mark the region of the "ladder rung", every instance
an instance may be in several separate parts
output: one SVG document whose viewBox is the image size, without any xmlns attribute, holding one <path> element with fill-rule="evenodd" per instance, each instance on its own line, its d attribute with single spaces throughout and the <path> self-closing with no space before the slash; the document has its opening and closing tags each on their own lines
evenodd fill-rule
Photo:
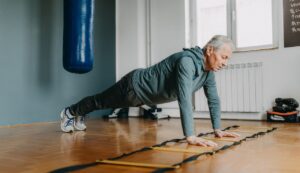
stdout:
<svg viewBox="0 0 300 173">
<path fill-rule="evenodd" d="M 226 132 L 233 132 L 246 133 L 257 133 L 257 130 L 226 130 Z"/>
<path fill-rule="evenodd" d="M 97 163 L 101 163 L 110 164 L 118 165 L 131 166 L 142 167 L 159 168 L 172 168 L 176 169 L 181 167 L 178 165 L 174 166 L 170 165 L 160 164 L 142 163 L 132 162 L 121 161 L 109 160 L 96 160 Z"/>
<path fill-rule="evenodd" d="M 261 130 L 262 129 L 269 130 L 273 128 L 273 127 L 259 126 L 240 126 L 239 129 L 243 129 L 244 130 L 243 128 L 247 128 L 252 130 L 253 129 L 260 129 Z"/>
<path fill-rule="evenodd" d="M 200 137 L 207 140 L 218 141 L 223 141 L 232 142 L 236 142 L 239 140 L 227 138 L 220 138 L 206 137 Z"/>
<path fill-rule="evenodd" d="M 163 151 L 178 152 L 191 153 L 202 153 L 203 151 L 212 150 L 213 150 L 213 147 L 199 147 L 199 149 L 185 149 L 179 148 L 163 147 L 150 147 L 154 150 Z"/>
</svg>

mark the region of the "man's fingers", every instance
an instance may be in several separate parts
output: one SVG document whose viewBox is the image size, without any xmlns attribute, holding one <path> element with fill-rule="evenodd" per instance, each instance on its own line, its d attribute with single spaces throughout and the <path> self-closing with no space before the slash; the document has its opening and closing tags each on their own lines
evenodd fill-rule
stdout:
<svg viewBox="0 0 300 173">
<path fill-rule="evenodd" d="M 236 133 L 233 132 L 232 134 L 236 137 L 240 137 L 240 135 Z"/>
<path fill-rule="evenodd" d="M 203 142 L 197 142 L 197 145 L 205 147 L 207 147 L 207 145 Z"/>
<path fill-rule="evenodd" d="M 216 143 L 208 140 L 206 141 L 199 141 L 197 144 L 204 147 L 216 147 L 219 145 Z"/>
<path fill-rule="evenodd" d="M 225 137 L 240 137 L 240 135 L 236 133 L 232 132 L 229 132 L 222 131 L 215 133 L 215 136 L 220 138 Z"/>
<path fill-rule="evenodd" d="M 198 137 L 190 136 L 192 137 L 187 137 L 187 142 L 192 145 L 196 145 L 206 147 L 217 147 L 218 145 L 218 144 L 212 141 L 208 140 Z"/>
<path fill-rule="evenodd" d="M 209 141 L 207 142 L 207 146 L 212 147 L 216 147 L 218 145 L 216 143 Z"/>
<path fill-rule="evenodd" d="M 232 132 L 228 133 L 230 132 L 226 132 L 222 135 L 225 137 L 240 137 L 240 135 L 236 133 Z"/>
</svg>

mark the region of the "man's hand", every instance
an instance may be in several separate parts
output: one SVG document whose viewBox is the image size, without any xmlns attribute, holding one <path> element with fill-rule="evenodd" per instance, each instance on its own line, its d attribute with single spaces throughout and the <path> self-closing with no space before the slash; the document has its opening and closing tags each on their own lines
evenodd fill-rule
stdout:
<svg viewBox="0 0 300 173">
<path fill-rule="evenodd" d="M 232 132 L 228 132 L 220 130 L 221 129 L 216 129 L 215 131 L 214 129 L 215 135 L 215 136 L 220 138 L 225 137 L 231 137 L 235 138 L 240 137 L 240 135 L 236 133 Z"/>
<path fill-rule="evenodd" d="M 202 138 L 194 136 L 190 136 L 186 138 L 187 142 L 192 145 L 196 145 L 206 147 L 216 147 L 218 146 L 217 143 L 213 142 L 209 140 L 206 140 Z"/>
</svg>

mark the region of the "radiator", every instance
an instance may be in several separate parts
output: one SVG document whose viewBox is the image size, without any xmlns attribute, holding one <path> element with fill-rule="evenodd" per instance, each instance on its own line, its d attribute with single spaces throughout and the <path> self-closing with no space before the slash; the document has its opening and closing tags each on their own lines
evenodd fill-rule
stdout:
<svg viewBox="0 0 300 173">
<path fill-rule="evenodd" d="M 221 103 L 221 112 L 259 112 L 263 110 L 263 62 L 254 62 L 252 63 L 234 64 L 230 64 L 225 68 L 215 73 L 217 88 Z M 195 111 L 208 111 L 207 101 L 203 91 L 203 89 L 200 90 L 195 93 Z"/>
</svg>

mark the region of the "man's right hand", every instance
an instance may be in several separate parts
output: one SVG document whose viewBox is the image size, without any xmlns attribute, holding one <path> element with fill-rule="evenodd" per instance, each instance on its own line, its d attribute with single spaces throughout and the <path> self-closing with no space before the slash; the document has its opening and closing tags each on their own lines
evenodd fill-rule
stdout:
<svg viewBox="0 0 300 173">
<path fill-rule="evenodd" d="M 188 143 L 192 145 L 196 145 L 206 147 L 217 147 L 218 145 L 218 144 L 209 140 L 204 139 L 200 137 L 192 136 L 188 136 L 186 139 Z"/>
</svg>

